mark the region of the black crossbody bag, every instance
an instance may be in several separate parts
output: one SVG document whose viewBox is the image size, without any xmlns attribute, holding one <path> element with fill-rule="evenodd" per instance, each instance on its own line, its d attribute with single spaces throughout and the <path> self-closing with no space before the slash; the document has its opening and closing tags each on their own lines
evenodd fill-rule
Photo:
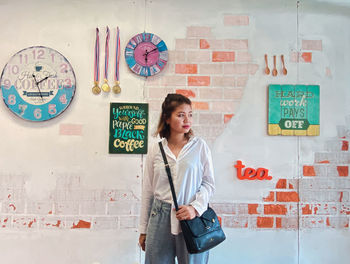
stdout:
<svg viewBox="0 0 350 264">
<path fill-rule="evenodd" d="M 202 253 L 216 246 L 222 242 L 226 239 L 226 237 L 222 229 L 217 216 L 213 209 L 208 206 L 208 209 L 199 217 L 196 216 L 193 220 L 181 220 L 180 223 L 187 249 L 190 254 Z M 160 149 L 162 154 L 171 189 L 173 199 L 176 211 L 179 211 L 177 200 L 169 166 L 163 147 L 162 142 L 159 142 Z"/>
</svg>

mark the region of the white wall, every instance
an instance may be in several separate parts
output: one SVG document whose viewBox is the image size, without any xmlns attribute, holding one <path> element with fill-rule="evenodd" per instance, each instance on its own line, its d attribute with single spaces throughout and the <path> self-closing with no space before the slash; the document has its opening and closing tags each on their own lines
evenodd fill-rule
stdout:
<svg viewBox="0 0 350 264">
<path fill-rule="evenodd" d="M 145 80 L 130 73 L 123 59 L 121 63 L 121 83 L 122 91 L 120 95 L 109 94 L 93 95 L 91 91 L 93 84 L 93 52 L 95 37 L 95 28 L 99 26 L 102 36 L 107 25 L 115 32 L 116 25 L 120 27 L 122 48 L 133 35 L 145 30 L 156 33 L 165 40 L 170 51 L 175 48 L 175 38 L 185 38 L 187 26 L 204 25 L 213 27 L 217 38 L 245 36 L 249 38 L 249 50 L 255 63 L 260 65 L 258 73 L 248 81 L 239 109 L 222 134 L 212 145 L 217 183 L 216 202 L 231 202 L 235 201 L 254 202 L 267 195 L 272 186 L 272 182 L 240 182 L 236 179 L 232 164 L 239 159 L 246 161 L 253 167 L 267 166 L 274 177 L 274 183 L 280 178 L 300 178 L 300 164 L 313 162 L 313 153 L 322 147 L 324 140 L 336 136 L 336 126 L 344 123 L 344 117 L 350 110 L 349 74 L 349 24 L 350 5 L 344 1 L 301 1 L 298 14 L 296 1 L 263 0 L 176 1 L 164 0 L 104 0 L 47 1 L 39 0 L 17 1 L 0 0 L 1 26 L 0 67 L 4 66 L 13 54 L 26 47 L 40 45 L 51 47 L 65 55 L 74 68 L 77 80 L 77 90 L 71 106 L 60 116 L 52 120 L 38 124 L 21 120 L 8 111 L 4 103 L 0 103 L 1 142 L 0 147 L 0 176 L 23 175 L 26 180 L 25 188 L 29 198 L 45 200 L 56 187 L 56 181 L 61 176 L 79 176 L 84 189 L 105 189 L 112 188 L 131 191 L 139 200 L 143 157 L 138 155 L 108 155 L 109 102 L 145 102 Z M 68 230 L 62 231 L 38 230 L 0 230 L 0 253 L 3 263 L 69 263 L 82 264 L 139 263 L 143 256 L 137 245 L 138 234 L 135 229 L 121 229 L 116 231 Z M 328 231 L 321 235 L 317 232 L 243 230 L 227 229 L 228 241 L 220 247 L 212 251 L 210 263 L 346 263 L 350 256 L 345 246 L 350 243 L 347 231 Z M 267 88 L 269 83 L 290 84 L 319 84 L 321 88 L 321 135 L 317 137 L 269 137 L 266 132 Z M 313 64 L 292 63 L 286 60 L 288 75 L 274 78 L 262 74 L 264 54 L 288 54 L 299 49 L 304 36 L 322 40 L 324 50 L 313 57 Z M 225 13 L 250 15 L 250 29 L 242 28 L 235 30 L 222 26 L 222 17 Z M 77 124 L 82 126 L 82 136 L 60 136 L 59 129 L 62 124 Z M 326 76 L 326 68 L 330 68 L 331 76 Z M 332 249 L 327 241 L 332 241 Z M 101 61 L 104 53 L 101 48 Z M 104 40 L 101 36 L 101 47 Z"/>
</svg>

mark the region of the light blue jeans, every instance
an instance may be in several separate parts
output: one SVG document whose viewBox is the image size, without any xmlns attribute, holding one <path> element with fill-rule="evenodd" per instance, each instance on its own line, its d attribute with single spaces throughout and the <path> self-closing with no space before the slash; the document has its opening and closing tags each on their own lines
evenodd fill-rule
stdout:
<svg viewBox="0 0 350 264">
<path fill-rule="evenodd" d="M 170 204 L 154 199 L 149 220 L 146 239 L 146 247 L 145 264 L 175 264 L 175 256 L 177 259 L 177 264 L 207 264 L 209 257 L 209 251 L 198 254 L 189 254 L 186 247 L 182 232 L 178 235 L 172 235 L 171 233 L 170 220 L 171 204 Z"/>
</svg>

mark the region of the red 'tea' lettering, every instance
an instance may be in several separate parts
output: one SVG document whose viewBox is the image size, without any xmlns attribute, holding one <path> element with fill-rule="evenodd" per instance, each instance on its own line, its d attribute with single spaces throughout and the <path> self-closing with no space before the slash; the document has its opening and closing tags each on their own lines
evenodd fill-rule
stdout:
<svg viewBox="0 0 350 264">
<path fill-rule="evenodd" d="M 272 176 L 268 175 L 268 169 L 263 168 L 259 168 L 256 170 L 252 168 L 246 168 L 243 173 L 243 168 L 245 168 L 245 165 L 241 162 L 243 161 L 238 160 L 236 165 L 233 166 L 237 169 L 237 178 L 240 180 L 271 180 L 272 178 Z"/>
</svg>

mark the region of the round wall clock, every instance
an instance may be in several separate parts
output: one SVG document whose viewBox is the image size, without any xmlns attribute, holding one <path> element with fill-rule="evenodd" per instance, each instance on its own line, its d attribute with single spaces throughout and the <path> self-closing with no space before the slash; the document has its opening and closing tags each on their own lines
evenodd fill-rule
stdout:
<svg viewBox="0 0 350 264">
<path fill-rule="evenodd" d="M 55 50 L 47 47 L 39 46 L 34 46 L 22 50 L 13 55 L 4 68 L 1 77 L 0 82 L 3 100 L 9 109 L 18 116 L 26 120 L 35 121 L 43 121 L 51 119 L 59 115 L 68 107 L 72 100 L 76 89 L 76 78 L 72 66 L 64 56 Z"/>
<path fill-rule="evenodd" d="M 151 76 L 156 74 L 163 70 L 168 60 L 168 50 L 166 45 L 164 41 L 156 35 L 151 33 L 140 33 L 131 38 L 128 43 L 125 49 L 125 57 L 127 64 L 132 71 L 137 74 L 143 76 Z"/>
</svg>

